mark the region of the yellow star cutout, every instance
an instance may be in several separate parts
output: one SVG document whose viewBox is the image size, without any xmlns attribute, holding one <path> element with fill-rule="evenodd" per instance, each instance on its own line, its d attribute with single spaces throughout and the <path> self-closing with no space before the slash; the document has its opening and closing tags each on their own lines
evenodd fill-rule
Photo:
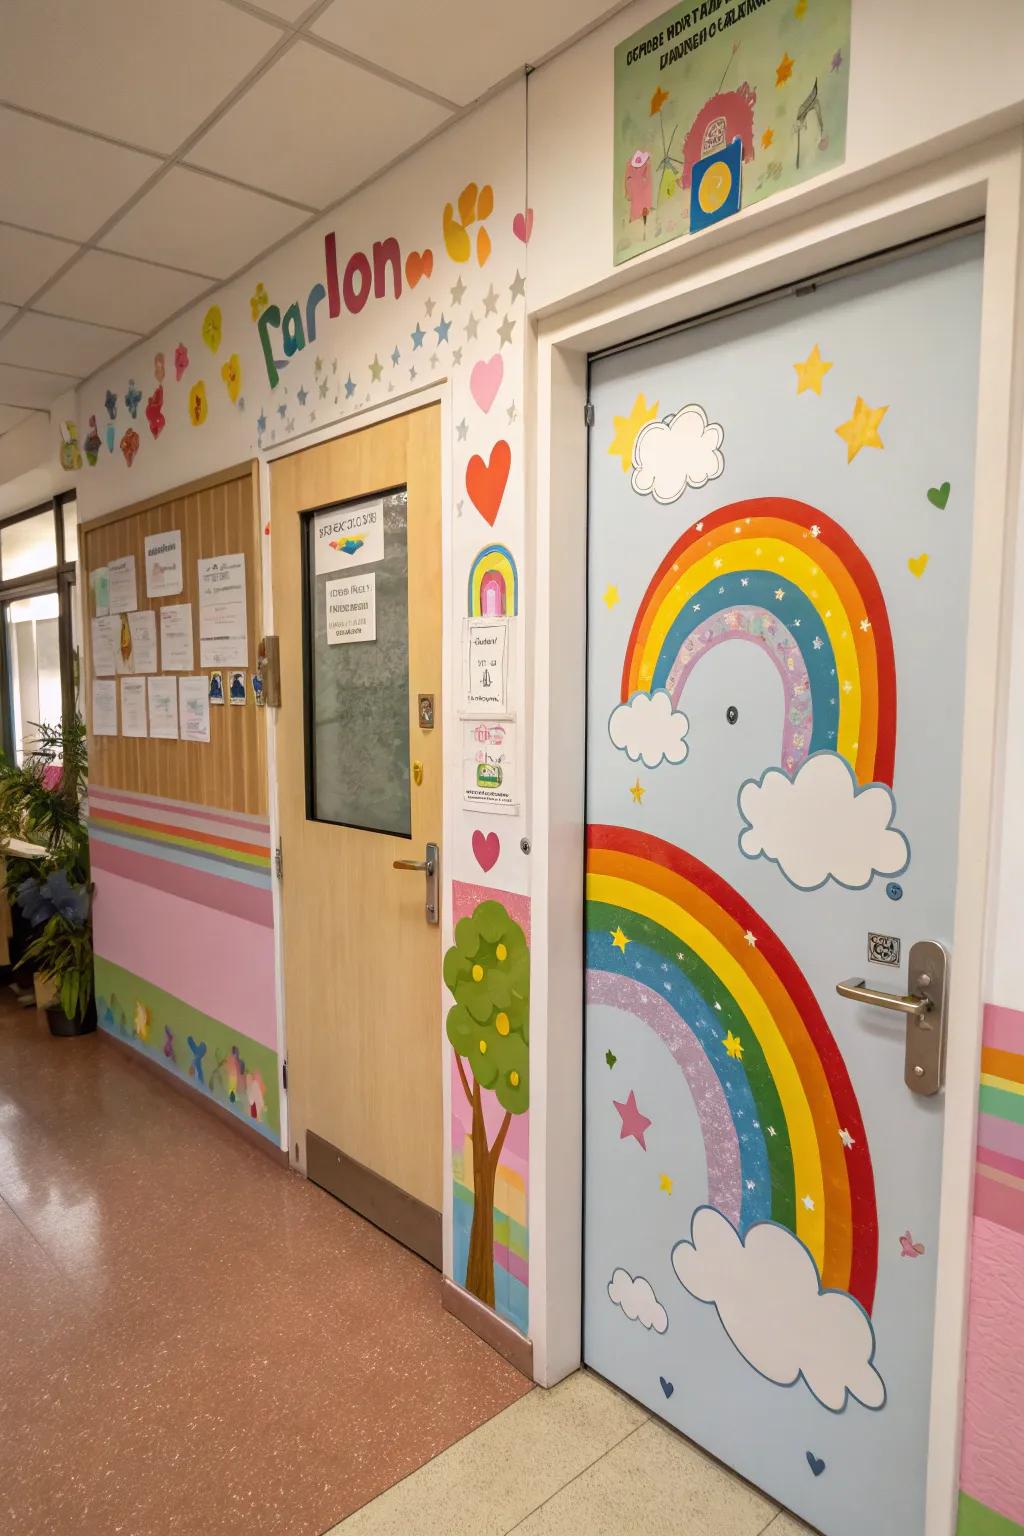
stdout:
<svg viewBox="0 0 1024 1536">
<path fill-rule="evenodd" d="M 743 1055 L 744 1048 L 739 1037 L 735 1035 L 729 1030 L 723 1042 L 728 1055 L 734 1059 L 741 1060 Z"/>
<path fill-rule="evenodd" d="M 850 463 L 861 449 L 867 447 L 882 449 L 884 445 L 878 433 L 878 428 L 889 407 L 871 408 L 858 394 L 851 418 L 834 430 L 847 443 L 848 463 Z"/>
<path fill-rule="evenodd" d="M 613 946 L 624 953 L 627 945 L 632 941 L 625 935 L 619 925 L 615 930 L 611 931 L 611 935 Z"/>
<path fill-rule="evenodd" d="M 630 786 L 630 793 L 633 800 L 636 804 L 641 804 L 646 791 L 645 787 L 641 785 L 638 777 L 633 786 Z"/>
<path fill-rule="evenodd" d="M 821 397 L 821 386 L 824 376 L 833 366 L 833 362 L 822 359 L 818 345 L 816 343 L 805 360 L 792 365 L 797 375 L 797 395 L 809 389 Z"/>
<path fill-rule="evenodd" d="M 807 10 L 807 0 L 798 0 L 795 5 L 793 14 L 798 19 L 802 19 Z"/>
<path fill-rule="evenodd" d="M 761 136 L 760 144 L 763 149 L 768 149 L 774 141 L 774 133 L 771 127 L 765 129 Z"/>
<path fill-rule="evenodd" d="M 632 467 L 632 457 L 635 440 L 642 427 L 655 418 L 658 410 L 658 401 L 648 406 L 643 391 L 636 396 L 629 415 L 624 417 L 613 416 L 614 436 L 607 453 L 619 457 L 624 472 L 629 473 Z"/>
<path fill-rule="evenodd" d="M 610 610 L 619 602 L 619 595 L 618 588 L 614 585 L 609 585 L 606 589 L 603 595 L 603 600 L 607 608 Z"/>
<path fill-rule="evenodd" d="M 666 1174 L 661 1174 L 659 1180 L 659 1189 L 671 1196 L 673 1184 L 672 1177 Z"/>
<path fill-rule="evenodd" d="M 777 87 L 787 82 L 790 78 L 792 73 L 794 62 L 785 51 L 783 57 L 777 67 L 776 76 L 776 83 Z"/>
</svg>

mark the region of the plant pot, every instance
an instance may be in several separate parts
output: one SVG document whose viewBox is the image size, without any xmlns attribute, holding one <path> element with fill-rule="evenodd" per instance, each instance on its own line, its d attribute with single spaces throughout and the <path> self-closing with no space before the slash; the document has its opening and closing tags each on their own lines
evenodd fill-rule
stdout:
<svg viewBox="0 0 1024 1536">
<path fill-rule="evenodd" d="M 95 1031 L 97 1027 L 97 1015 L 95 999 L 91 999 L 84 1018 L 68 1019 L 59 1005 L 49 1007 L 45 1010 L 51 1034 L 57 1037 L 74 1037 L 84 1035 Z"/>
</svg>

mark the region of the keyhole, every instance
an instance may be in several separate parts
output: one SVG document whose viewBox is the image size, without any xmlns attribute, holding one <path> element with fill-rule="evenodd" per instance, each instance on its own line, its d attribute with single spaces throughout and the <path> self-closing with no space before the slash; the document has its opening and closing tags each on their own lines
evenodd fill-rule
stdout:
<svg viewBox="0 0 1024 1536">
<path fill-rule="evenodd" d="M 729 724 L 735 724 L 738 720 L 738 708 L 734 705 L 729 705 L 726 711 L 726 719 Z"/>
</svg>

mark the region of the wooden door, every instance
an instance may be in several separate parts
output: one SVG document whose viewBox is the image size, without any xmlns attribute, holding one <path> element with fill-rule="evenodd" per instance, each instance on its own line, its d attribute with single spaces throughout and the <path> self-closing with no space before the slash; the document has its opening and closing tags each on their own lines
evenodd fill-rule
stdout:
<svg viewBox="0 0 1024 1536">
<path fill-rule="evenodd" d="M 277 728 L 280 816 L 283 856 L 283 939 L 292 1152 L 313 1178 L 439 1263 L 442 1144 L 439 927 L 426 921 L 426 875 L 393 867 L 398 860 L 423 860 L 428 841 L 440 845 L 442 821 L 440 411 L 432 406 L 298 452 L 272 465 L 272 569 L 276 625 L 280 638 L 282 699 Z M 327 619 L 369 586 L 373 591 L 345 637 Z M 433 698 L 433 728 L 420 724 L 420 695 Z M 420 1241 L 425 1216 L 431 1240 Z"/>
</svg>

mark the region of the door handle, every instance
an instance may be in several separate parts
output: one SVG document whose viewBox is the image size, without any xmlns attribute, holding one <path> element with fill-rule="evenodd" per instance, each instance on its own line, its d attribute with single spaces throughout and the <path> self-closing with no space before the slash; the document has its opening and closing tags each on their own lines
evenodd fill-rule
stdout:
<svg viewBox="0 0 1024 1536">
<path fill-rule="evenodd" d="M 421 872 L 426 876 L 425 916 L 428 924 L 437 925 L 439 921 L 438 889 L 439 883 L 439 846 L 435 843 L 427 842 L 424 860 L 402 859 L 392 861 L 394 870 Z"/>
<path fill-rule="evenodd" d="M 914 990 L 899 994 L 871 987 L 860 977 L 835 984 L 837 993 L 844 998 L 870 1006 L 896 1011 L 906 1016 L 905 1083 L 914 1093 L 926 1096 L 935 1095 L 944 1084 L 948 990 L 948 957 L 944 948 L 934 941 L 917 941 L 910 947 L 908 965 L 909 981 Z"/>
</svg>

